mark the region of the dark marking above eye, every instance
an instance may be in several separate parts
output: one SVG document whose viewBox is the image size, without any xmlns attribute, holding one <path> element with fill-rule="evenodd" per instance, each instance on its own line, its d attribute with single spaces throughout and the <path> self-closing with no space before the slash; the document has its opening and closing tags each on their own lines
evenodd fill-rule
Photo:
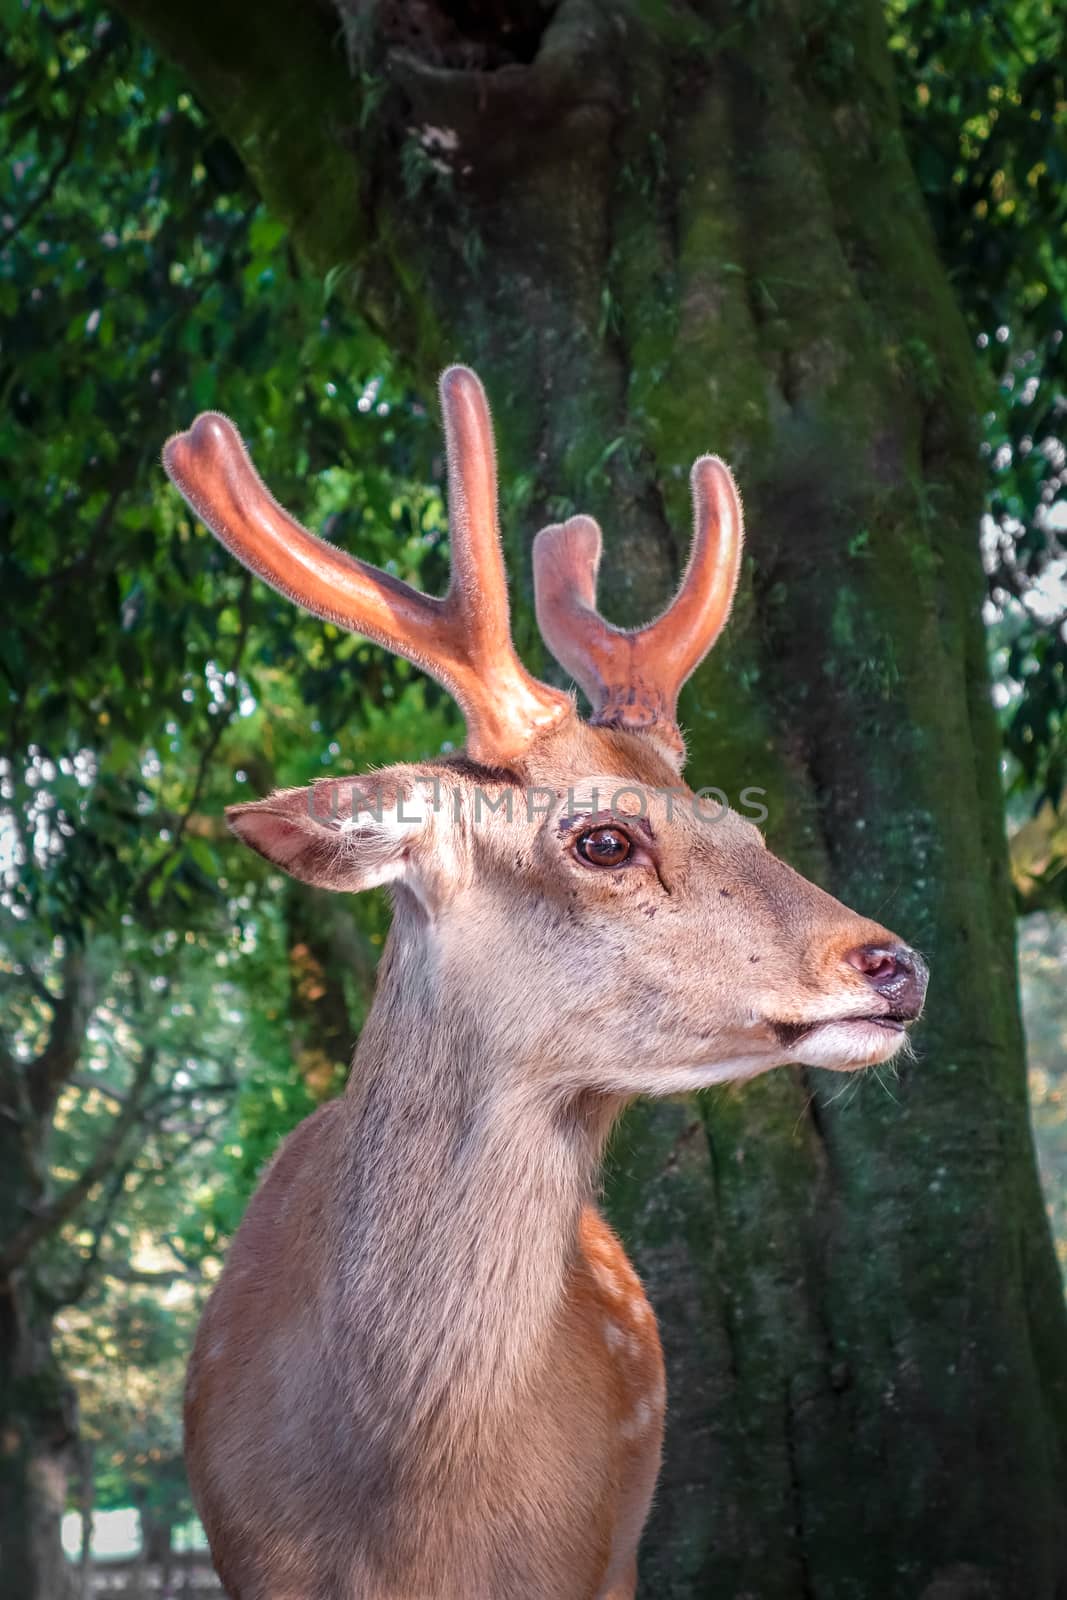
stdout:
<svg viewBox="0 0 1067 1600">
<path fill-rule="evenodd" d="M 719 893 L 721 897 L 728 898 L 733 898 L 733 892 L 725 888 L 720 888 Z"/>
</svg>

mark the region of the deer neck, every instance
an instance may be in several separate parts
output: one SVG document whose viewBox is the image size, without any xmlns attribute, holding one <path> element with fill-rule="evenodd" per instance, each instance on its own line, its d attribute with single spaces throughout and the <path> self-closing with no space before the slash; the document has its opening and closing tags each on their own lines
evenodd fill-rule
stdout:
<svg viewBox="0 0 1067 1600">
<path fill-rule="evenodd" d="M 348 1100 L 350 1164 L 344 1199 L 345 1292 L 361 1344 L 360 1359 L 378 1391 L 362 1398 L 382 1408 L 390 1433 L 448 1424 L 450 1451 L 462 1422 L 480 1432 L 512 1404 L 547 1353 L 576 1251 L 579 1214 L 591 1197 L 603 1146 L 619 1105 L 563 1103 L 549 1091 L 542 1063 L 525 1059 L 521 1045 L 500 1031 L 491 1006 L 472 1001 L 422 922 L 399 936 L 395 927 L 354 1065 Z"/>
</svg>

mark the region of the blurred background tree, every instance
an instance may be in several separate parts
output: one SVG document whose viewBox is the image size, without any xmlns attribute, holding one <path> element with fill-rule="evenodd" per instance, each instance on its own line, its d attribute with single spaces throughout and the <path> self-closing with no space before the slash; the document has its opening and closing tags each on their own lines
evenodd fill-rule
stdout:
<svg viewBox="0 0 1067 1600">
<path fill-rule="evenodd" d="M 617 555 L 608 590 L 621 620 L 653 612 L 678 562 L 687 459 L 710 444 L 736 459 L 753 516 L 752 560 L 729 650 L 696 680 L 686 707 L 697 765 L 770 788 L 774 842 L 810 871 L 928 945 L 938 980 L 921 1064 L 892 1085 L 822 1083 L 811 1073 L 636 1114 L 619 1141 L 611 1200 L 658 1301 L 672 1368 L 672 1428 L 664 1487 L 643 1560 L 648 1595 L 899 1593 L 1053 1595 L 1062 1568 L 1064 1328 L 1031 1180 L 984 675 L 972 638 L 981 545 L 1019 911 L 1062 908 L 1067 888 L 1064 806 L 1064 16 L 1049 4 L 963 11 L 929 0 L 791 8 L 771 41 L 763 8 L 637 5 L 619 12 L 594 4 L 339 7 L 265 7 L 252 31 L 237 4 L 74 6 L 8 6 L 2 81 L 7 183 L 0 211 L 3 671 L 0 1145 L 0 1557 L 12 1594 L 63 1596 L 57 1520 L 65 1505 L 137 1505 L 155 1555 L 189 1510 L 178 1460 L 180 1369 L 191 1326 L 260 1168 L 291 1125 L 342 1084 L 388 920 L 381 898 L 328 899 L 270 875 L 227 842 L 220 810 L 242 794 L 432 751 L 463 736 L 448 700 L 404 664 L 310 619 L 240 573 L 162 484 L 160 442 L 205 406 L 236 417 L 275 493 L 327 536 L 434 592 L 446 574 L 434 368 L 454 354 L 481 364 L 501 429 L 507 523 L 519 572 L 539 521 L 575 506 L 602 512 Z M 1064 1218 L 1062 934 L 1056 918 L 1026 926 L 1035 1083 L 1050 1209 Z M 522 580 L 518 637 L 537 650 Z"/>
</svg>

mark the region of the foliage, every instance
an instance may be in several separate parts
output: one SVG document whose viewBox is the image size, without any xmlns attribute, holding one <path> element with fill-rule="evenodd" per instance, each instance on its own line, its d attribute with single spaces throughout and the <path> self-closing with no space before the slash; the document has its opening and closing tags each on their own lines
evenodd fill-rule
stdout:
<svg viewBox="0 0 1067 1600">
<path fill-rule="evenodd" d="M 336 1082 L 294 1080 L 286 909 L 278 881 L 229 843 L 220 815 L 228 800 L 439 745 L 457 733 L 453 708 L 403 662 L 306 617 L 241 573 L 166 487 L 157 459 L 165 435 L 207 406 L 239 416 L 264 476 L 328 536 L 432 590 L 445 570 L 437 436 L 416 398 L 405 395 L 381 344 L 339 306 L 330 287 L 301 272 L 279 228 L 260 207 L 234 154 L 209 126 L 173 71 L 102 8 L 31 4 L 8 37 L 2 76 L 11 193 L 0 223 L 0 448 L 8 468 L 0 496 L 3 589 L 10 605 L 0 658 L 3 681 L 0 812 L 6 1048 L 17 1079 L 47 1050 L 83 967 L 95 996 L 70 1041 L 69 1068 L 53 1106 L 25 1135 L 39 1153 L 40 1184 L 22 1197 L 43 1219 L 29 1262 L 34 1305 L 62 1307 L 61 1352 L 80 1377 L 86 1432 L 100 1441 L 101 1493 L 145 1492 L 146 1438 L 170 1439 L 158 1471 L 173 1457 L 177 1363 L 199 1295 L 175 1295 L 175 1274 L 210 1281 L 213 1258 L 239 1217 L 255 1175 L 282 1135 Z M 371 950 L 382 937 L 384 906 L 370 901 L 349 915 Z M 142 1373 L 118 1398 L 118 1373 Z M 361 996 L 345 995 L 357 1027 Z"/>
<path fill-rule="evenodd" d="M 906 131 L 933 225 L 976 342 L 986 401 L 982 448 L 991 468 L 983 537 L 1009 779 L 1020 802 L 1053 818 L 1067 794 L 1067 454 L 1064 423 L 1067 406 L 1067 12 L 1051 0 L 1015 0 L 1011 6 L 958 7 L 949 0 L 890 0 Z M 1063 852 L 1053 847 L 1047 854 L 1044 878 L 1064 904 Z"/>
<path fill-rule="evenodd" d="M 15 910 L 48 918 L 57 932 L 126 907 L 165 921 L 168 895 L 191 907 L 219 873 L 210 839 L 160 837 L 155 824 L 190 800 L 211 810 L 232 793 L 220 744 L 264 757 L 278 769 L 289 761 L 306 777 L 352 717 L 352 677 L 381 690 L 375 701 L 403 695 L 406 675 L 363 643 L 294 615 L 289 604 L 248 581 L 190 518 L 153 464 L 176 420 L 213 405 L 243 418 L 265 476 L 334 536 L 409 574 L 424 564 L 433 583 L 441 522 L 438 497 L 402 476 L 422 412 L 407 405 L 402 438 L 394 437 L 385 351 L 296 270 L 277 227 L 257 209 L 236 160 L 214 136 L 170 70 L 129 38 L 123 24 L 92 13 L 62 17 L 40 6 L 13 41 L 7 116 L 15 137 L 14 169 L 29 196 L 12 222 L 3 255 L 5 388 L 11 402 L 0 435 L 10 473 L 1 512 L 6 533 L 4 579 L 14 621 L 2 664 L 9 687 L 8 745 L 60 766 L 9 771 L 14 816 L 29 815 L 40 837 L 19 842 Z M 67 818 L 72 829 L 54 864 L 38 865 Z M 303 711 L 310 706 L 318 750 L 307 750 Z M 416 720 L 422 715 L 422 684 L 404 702 Z M 70 118 L 82 129 L 68 153 Z"/>
</svg>

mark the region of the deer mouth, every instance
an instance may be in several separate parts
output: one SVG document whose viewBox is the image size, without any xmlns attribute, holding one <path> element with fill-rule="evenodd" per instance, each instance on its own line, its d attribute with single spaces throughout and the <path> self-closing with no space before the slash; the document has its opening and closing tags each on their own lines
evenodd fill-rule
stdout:
<svg viewBox="0 0 1067 1600">
<path fill-rule="evenodd" d="M 891 1012 L 864 1016 L 848 1016 L 803 1023 L 780 1022 L 771 1024 L 777 1041 L 793 1060 L 801 1064 L 843 1070 L 877 1064 L 894 1055 L 904 1042 L 907 1023 L 914 1019 Z"/>
<path fill-rule="evenodd" d="M 874 1027 L 884 1029 L 891 1033 L 902 1033 L 909 1019 L 895 1014 L 856 1016 L 820 1020 L 806 1023 L 795 1023 L 775 1022 L 772 1026 L 779 1043 L 791 1050 L 804 1039 L 826 1028 L 846 1028 L 850 1026 Z"/>
</svg>

